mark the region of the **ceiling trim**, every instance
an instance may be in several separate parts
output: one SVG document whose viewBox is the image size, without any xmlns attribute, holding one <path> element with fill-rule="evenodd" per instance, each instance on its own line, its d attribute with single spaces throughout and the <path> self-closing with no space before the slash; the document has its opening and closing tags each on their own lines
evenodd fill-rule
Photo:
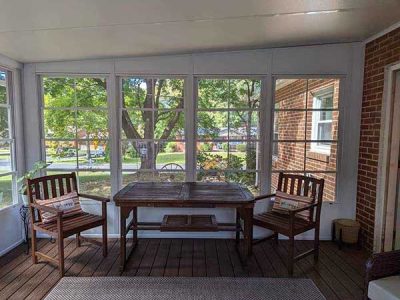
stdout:
<svg viewBox="0 0 400 300">
<path fill-rule="evenodd" d="M 375 34 L 363 41 L 364 44 L 367 44 L 376 39 L 398 28 L 400 28 L 400 21 L 396 23 L 381 31 Z"/>
</svg>

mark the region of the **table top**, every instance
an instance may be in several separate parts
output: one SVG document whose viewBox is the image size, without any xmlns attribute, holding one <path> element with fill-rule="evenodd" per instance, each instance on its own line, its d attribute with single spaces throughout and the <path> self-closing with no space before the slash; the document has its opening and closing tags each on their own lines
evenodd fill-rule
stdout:
<svg viewBox="0 0 400 300">
<path fill-rule="evenodd" d="M 164 205 L 168 206 L 179 205 L 195 206 L 220 205 L 229 205 L 250 204 L 254 203 L 254 197 L 250 191 L 245 187 L 237 184 L 231 183 L 183 182 L 137 182 L 129 184 L 121 190 L 114 196 L 114 200 L 117 206 L 127 205 L 138 206 Z"/>
</svg>

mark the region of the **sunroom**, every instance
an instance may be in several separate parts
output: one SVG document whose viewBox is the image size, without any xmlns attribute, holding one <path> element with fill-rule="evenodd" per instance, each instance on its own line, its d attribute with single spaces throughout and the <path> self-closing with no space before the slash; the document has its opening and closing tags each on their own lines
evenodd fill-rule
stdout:
<svg viewBox="0 0 400 300">
<path fill-rule="evenodd" d="M 400 4 L 396 1 L 331 2 L 227 1 L 40 1 L 29 3 L 14 1 L 1 3 L 0 20 L 0 299 L 252 299 L 400 299 L 400 213 L 399 196 L 400 102 Z"/>
</svg>

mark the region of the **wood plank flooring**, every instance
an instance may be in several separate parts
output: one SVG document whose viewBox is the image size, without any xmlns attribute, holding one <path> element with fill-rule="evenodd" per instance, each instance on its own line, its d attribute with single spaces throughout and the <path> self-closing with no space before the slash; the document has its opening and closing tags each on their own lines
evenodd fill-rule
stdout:
<svg viewBox="0 0 400 300">
<path fill-rule="evenodd" d="M 119 274 L 119 241 L 115 239 L 109 239 L 109 256 L 103 259 L 101 248 L 84 242 L 81 247 L 77 248 L 73 239 L 67 239 L 65 243 L 65 252 L 66 260 L 65 264 L 66 276 L 193 276 L 260 277 L 287 277 L 286 264 L 287 245 L 286 241 L 280 241 L 278 245 L 271 241 L 267 241 L 254 246 L 254 254 L 248 262 L 247 266 L 242 266 L 233 240 L 204 239 L 141 239 L 124 272 Z M 361 299 L 363 290 L 364 267 L 367 256 L 365 252 L 347 248 L 340 251 L 332 242 L 322 242 L 319 262 L 315 265 L 312 257 L 306 258 L 295 264 L 294 277 L 311 278 L 327 299 Z M 48 263 L 42 262 L 36 265 L 32 265 L 31 256 L 24 253 L 25 247 L 21 245 L 0 258 L 0 299 L 43 299 L 59 280 L 58 271 L 55 267 Z M 38 247 L 49 256 L 57 257 L 57 246 L 46 239 L 41 239 Z M 296 251 L 303 251 L 313 246 L 310 241 L 295 241 Z"/>
</svg>

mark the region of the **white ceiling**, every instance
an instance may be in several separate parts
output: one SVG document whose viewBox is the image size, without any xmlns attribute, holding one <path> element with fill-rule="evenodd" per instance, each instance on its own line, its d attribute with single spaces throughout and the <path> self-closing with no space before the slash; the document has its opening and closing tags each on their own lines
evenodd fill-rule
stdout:
<svg viewBox="0 0 400 300">
<path fill-rule="evenodd" d="M 395 23 L 400 21 L 400 0 L 262 0 L 28 0 L 0 0 L 0 53 L 21 62 L 49 61 L 122 56 L 136 56 L 221 50 L 252 49 L 256 48 L 356 41 L 361 41 Z"/>
</svg>

